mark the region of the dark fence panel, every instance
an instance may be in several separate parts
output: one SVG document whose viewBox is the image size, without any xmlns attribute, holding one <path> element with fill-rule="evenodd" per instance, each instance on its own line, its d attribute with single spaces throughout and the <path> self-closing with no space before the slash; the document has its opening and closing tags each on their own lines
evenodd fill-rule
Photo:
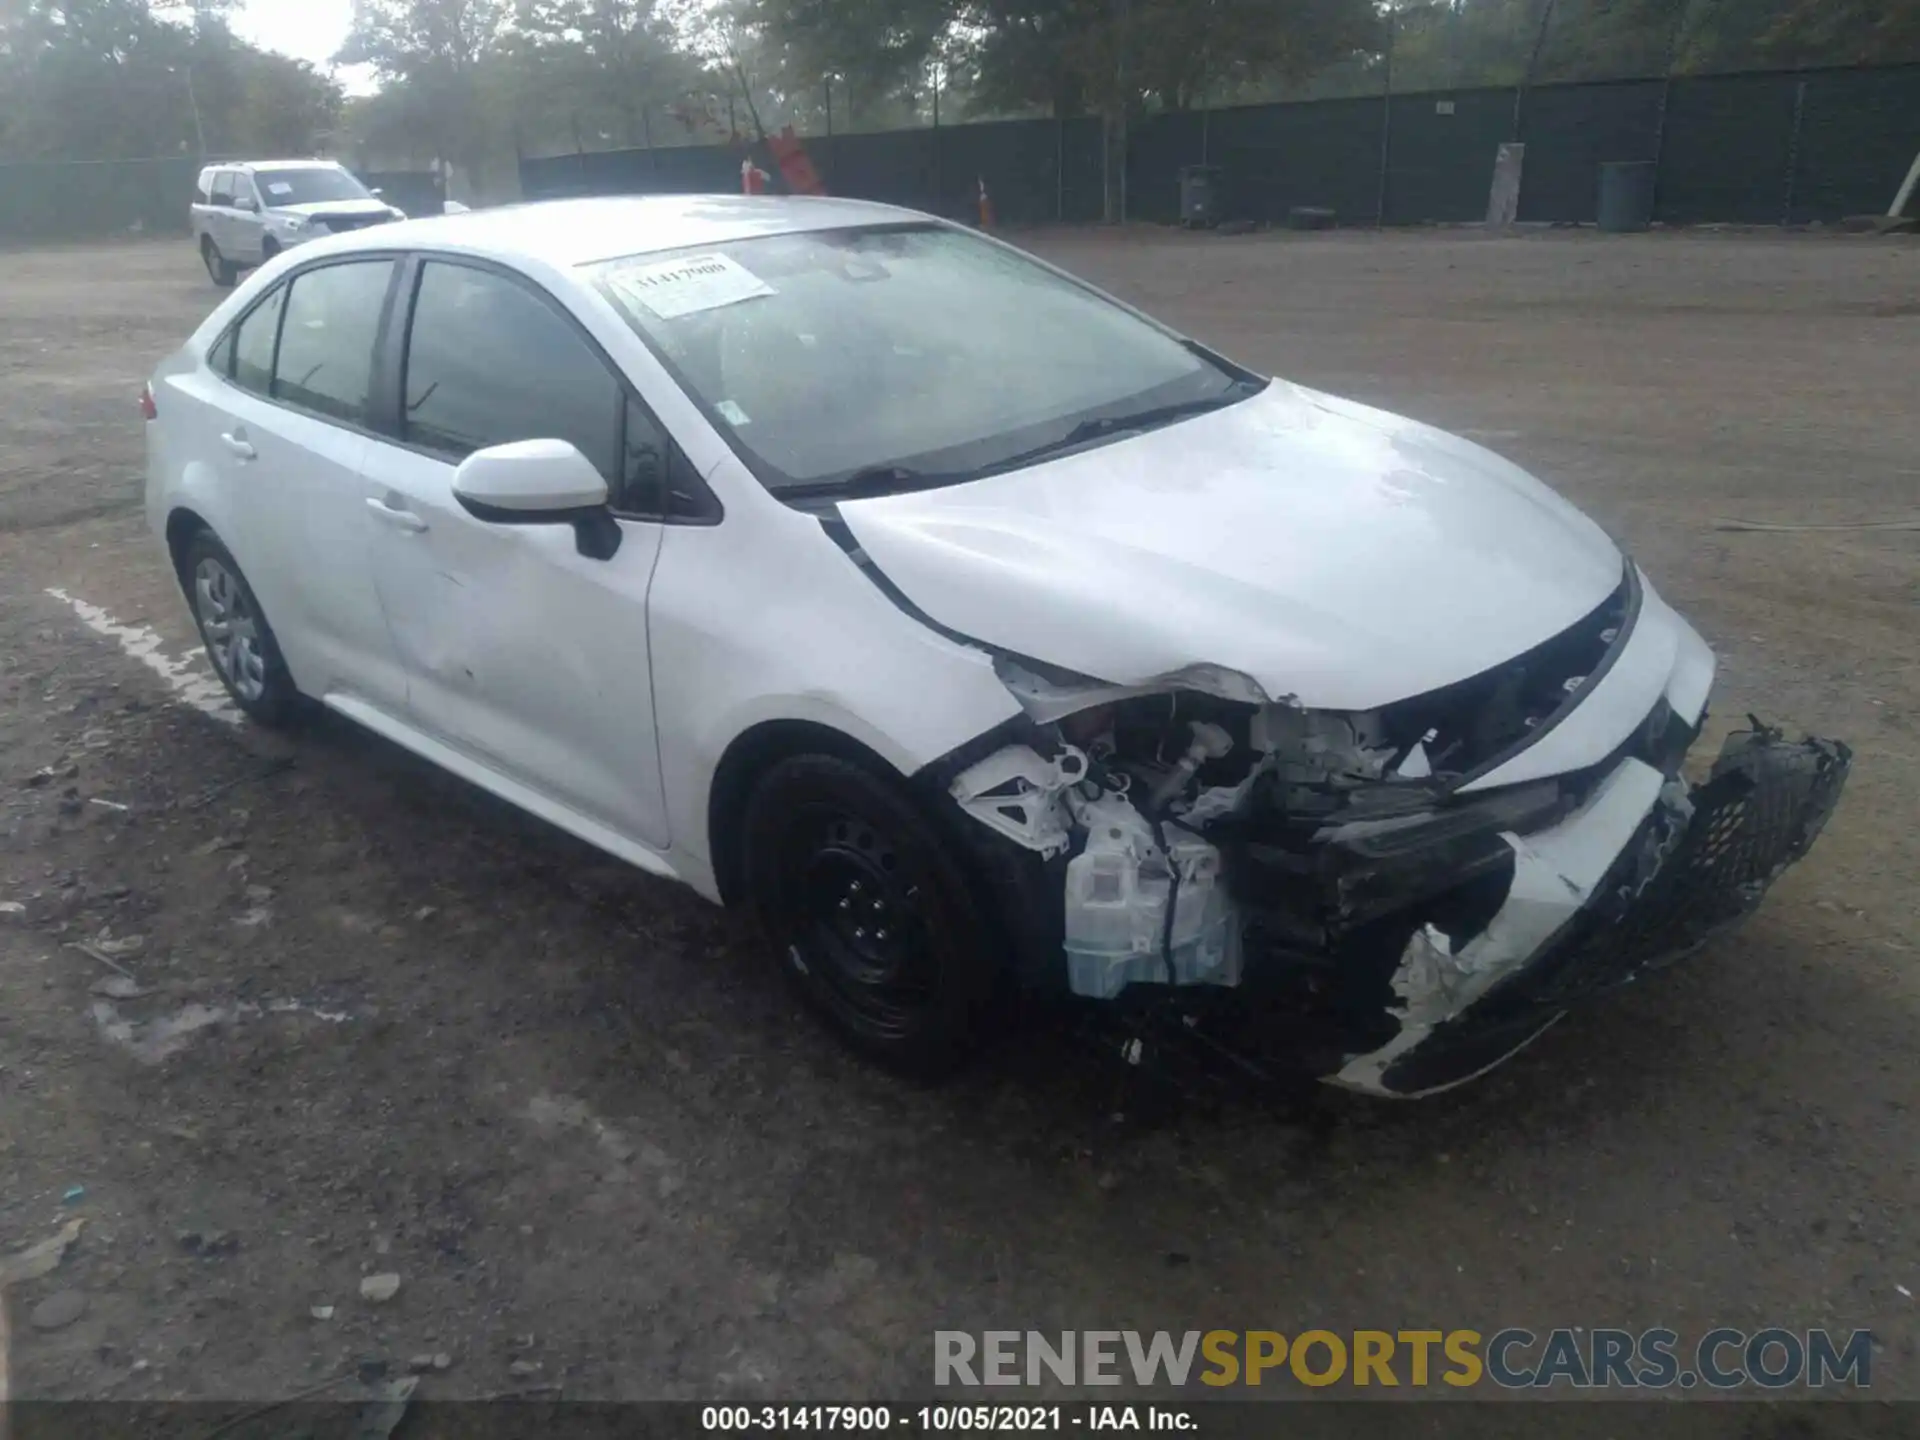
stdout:
<svg viewBox="0 0 1920 1440">
<path fill-rule="evenodd" d="M 1103 124 L 1098 118 L 1076 118 L 1062 122 L 1058 141 L 1063 165 L 1060 193 L 1061 220 L 1073 223 L 1086 223 L 1099 220 L 1104 214 L 1104 181 L 1102 168 L 1104 139 Z"/>
<path fill-rule="evenodd" d="M 1130 137 L 1128 217 L 1170 223 L 1178 218 L 1178 171 L 1186 164 L 1205 163 L 1221 167 L 1221 207 L 1229 216 L 1267 222 L 1282 221 L 1292 206 L 1332 208 L 1343 223 L 1373 223 L 1377 213 L 1382 105 L 1378 99 L 1349 99 L 1168 114 L 1150 119 Z"/>
<path fill-rule="evenodd" d="M 1521 137 L 1528 145 L 1518 215 L 1525 222 L 1593 222 L 1600 169 L 1605 162 L 1659 159 L 1657 218 L 1665 222 L 1778 224 L 1884 211 L 1920 144 L 1920 65 L 1890 67 L 1560 84 L 1533 88 L 1521 108 Z M 1484 218 L 1496 148 L 1513 136 L 1514 90 L 1479 89 L 1259 106 L 1157 115 L 1137 124 L 1128 138 L 1128 218 L 1165 223 L 1178 220 L 1180 167 L 1203 162 L 1222 167 L 1222 209 L 1233 217 L 1278 224 L 1295 205 L 1330 208 L 1342 224 L 1458 222 Z M 1104 212 L 1103 138 L 1099 119 L 1021 121 L 811 138 L 806 143 L 830 191 L 973 219 L 978 182 L 986 181 L 999 219 L 1010 224 L 1097 220 Z M 740 151 L 713 145 L 523 161 L 522 184 L 529 198 L 566 194 L 737 191 Z M 1391 122 L 1382 209 L 1382 128 Z"/>
<path fill-rule="evenodd" d="M 1195 112 L 1161 114 L 1133 127 L 1127 138 L 1127 206 L 1129 218 L 1160 223 L 1175 223 L 1179 217 L 1178 173 L 1185 164 L 1221 163 L 1217 154 L 1207 153 L 1214 117 Z M 1230 174 L 1222 174 L 1227 186 L 1244 181 L 1243 168 L 1236 165 Z M 1229 213 L 1235 213 L 1230 193 L 1223 190 L 1221 201 Z M 1101 184 L 1098 167 L 1099 157 L 1096 147 L 1096 185 Z"/>
<path fill-rule="evenodd" d="M 1808 75 L 1797 146 L 1790 219 L 1794 222 L 1831 221 L 1858 214 L 1885 214 L 1920 147 L 1920 65 L 1878 70 L 1819 72 Z M 1909 214 L 1920 214 L 1920 206 L 1909 205 Z"/>
<path fill-rule="evenodd" d="M 1777 225 L 1785 216 L 1797 78 L 1788 74 L 1762 74 L 1680 78 L 1672 83 L 1655 218 L 1670 223 L 1715 222 Z"/>
<path fill-rule="evenodd" d="M 1512 136 L 1514 93 L 1510 88 L 1396 96 L 1392 103 L 1385 221 L 1389 224 L 1452 223 L 1485 219 L 1497 147 Z"/>
<path fill-rule="evenodd" d="M 1052 222 L 1064 213 L 1064 146 L 1068 128 L 1053 119 L 1036 119 L 950 127 L 940 129 L 937 212 L 956 217 L 977 217 L 978 187 L 986 184 L 998 221 L 1017 224 Z"/>
<path fill-rule="evenodd" d="M 930 129 L 840 134 L 827 139 L 811 138 L 805 142 L 818 167 L 823 156 L 822 181 L 832 193 L 923 209 L 936 208 L 939 172 L 937 132 Z"/>
<path fill-rule="evenodd" d="M 147 233 L 186 233 L 190 227 L 190 208 L 200 164 L 193 158 L 159 160 L 92 162 L 34 162 L 0 165 L 0 238 L 19 240 L 94 237 Z"/>
<path fill-rule="evenodd" d="M 1518 217 L 1522 222 L 1594 222 L 1596 217 L 1600 165 L 1609 162 L 1654 160 L 1663 81 L 1648 80 L 1597 84 L 1577 84 L 1536 89 L 1527 96 L 1523 110 L 1522 135 L 1526 148 Z"/>
</svg>

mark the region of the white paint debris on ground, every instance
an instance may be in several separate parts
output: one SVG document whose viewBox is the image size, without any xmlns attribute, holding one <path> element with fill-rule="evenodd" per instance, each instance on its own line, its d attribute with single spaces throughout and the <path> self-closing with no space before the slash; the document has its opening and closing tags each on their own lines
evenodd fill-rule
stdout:
<svg viewBox="0 0 1920 1440">
<path fill-rule="evenodd" d="M 221 1024 L 267 1016 L 305 1015 L 328 1024 L 342 1024 L 353 1018 L 345 1012 L 327 1010 L 290 997 L 264 1003 L 244 1002 L 227 1008 L 192 1003 L 172 1014 L 141 1022 L 126 1020 L 110 1000 L 95 1000 L 90 1012 L 101 1037 L 122 1049 L 143 1065 L 157 1065 L 185 1049 L 198 1033 Z"/>
<path fill-rule="evenodd" d="M 197 652 L 181 659 L 167 654 L 162 636 L 149 626 L 122 625 L 107 611 L 57 588 L 49 588 L 45 593 L 69 606 L 87 628 L 116 641 L 127 655 L 145 665 L 168 684 L 176 700 L 227 724 L 239 726 L 243 718 L 218 680 L 210 673 L 203 656 Z"/>
</svg>

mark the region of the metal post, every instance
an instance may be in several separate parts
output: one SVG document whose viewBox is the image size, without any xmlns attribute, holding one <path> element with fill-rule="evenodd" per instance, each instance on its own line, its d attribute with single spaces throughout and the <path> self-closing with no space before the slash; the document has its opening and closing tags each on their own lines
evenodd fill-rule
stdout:
<svg viewBox="0 0 1920 1440">
<path fill-rule="evenodd" d="M 193 80 L 192 66 L 190 62 L 184 66 L 184 77 L 195 129 L 200 161 L 204 164 L 207 154 L 207 146 L 202 117 Z"/>
<path fill-rule="evenodd" d="M 1068 217 L 1068 123 L 1063 119 L 1058 106 L 1054 106 L 1054 219 L 1061 222 Z"/>
<path fill-rule="evenodd" d="M 1115 217 L 1114 197 L 1111 172 L 1112 166 L 1112 125 L 1111 106 L 1104 107 L 1101 119 L 1103 210 L 1103 219 L 1111 223 Z"/>
<path fill-rule="evenodd" d="M 1396 33 L 1396 17 L 1394 11 L 1388 10 L 1386 17 L 1386 38 L 1384 52 L 1384 82 L 1382 102 L 1382 133 L 1376 203 L 1376 228 L 1384 228 L 1388 195 L 1391 135 L 1391 108 L 1393 93 L 1393 62 Z"/>
<path fill-rule="evenodd" d="M 831 140 L 833 134 L 833 116 L 831 79 L 829 77 L 823 80 L 825 107 L 826 137 Z"/>
<path fill-rule="evenodd" d="M 1808 83 L 1805 79 L 1797 81 L 1792 122 L 1788 145 L 1783 205 L 1781 221 L 1782 226 L 1791 225 L 1802 126 Z"/>
<path fill-rule="evenodd" d="M 1651 203 L 1653 215 L 1658 215 L 1660 186 L 1664 157 L 1664 150 L 1674 73 L 1686 31 L 1686 24 L 1695 0 L 1680 0 L 1667 46 L 1656 116 L 1652 160 L 1655 167 Z M 1707 6 L 1710 10 L 1714 0 L 1707 0 Z"/>
<path fill-rule="evenodd" d="M 1120 12 L 1119 55 L 1119 69 L 1120 83 L 1118 132 L 1119 146 L 1119 195 L 1120 221 L 1124 226 L 1128 219 L 1128 189 L 1130 158 L 1127 77 L 1126 72 L 1130 46 L 1130 0 L 1119 0 Z"/>
<path fill-rule="evenodd" d="M 1524 100 L 1533 80 L 1555 8 L 1556 0 L 1544 0 L 1540 22 L 1521 83 L 1516 92 L 1512 124 L 1512 140 L 1518 142 L 1522 140 L 1522 121 Z"/>
</svg>

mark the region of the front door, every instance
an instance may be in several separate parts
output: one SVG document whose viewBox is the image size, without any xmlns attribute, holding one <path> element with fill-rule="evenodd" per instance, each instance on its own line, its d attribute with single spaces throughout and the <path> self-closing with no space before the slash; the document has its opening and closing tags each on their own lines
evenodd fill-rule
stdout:
<svg viewBox="0 0 1920 1440">
<path fill-rule="evenodd" d="M 393 442 L 373 441 L 364 461 L 364 505 L 376 525 L 372 553 L 377 587 L 407 680 L 412 722 L 430 735 L 562 805 L 656 850 L 669 843 L 656 744 L 645 604 L 663 532 L 657 523 L 621 518 L 623 543 L 609 561 L 582 556 L 570 525 L 499 525 L 476 520 L 454 500 L 452 484 L 457 462 L 476 449 L 528 438 L 567 439 L 600 467 L 616 500 L 634 467 L 659 460 L 662 443 L 648 416 L 634 405 L 608 362 L 543 291 L 496 271 L 434 260 L 421 265 L 408 328 L 400 433 Z"/>
</svg>

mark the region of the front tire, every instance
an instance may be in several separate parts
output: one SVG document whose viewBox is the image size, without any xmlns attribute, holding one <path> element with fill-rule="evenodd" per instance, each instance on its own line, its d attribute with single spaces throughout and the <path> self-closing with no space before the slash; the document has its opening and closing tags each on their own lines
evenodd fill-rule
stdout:
<svg viewBox="0 0 1920 1440">
<path fill-rule="evenodd" d="M 800 995 L 853 1049 L 889 1068 L 918 1078 L 935 1080 L 951 1072 L 979 1049 L 998 988 L 1000 948 L 961 863 L 899 784 L 845 758 L 811 753 L 783 760 L 767 772 L 749 797 L 742 828 L 743 876 L 756 919 Z"/>
<path fill-rule="evenodd" d="M 276 240 L 269 236 L 262 241 L 262 265 L 270 263 L 281 253 L 281 247 Z"/>
<path fill-rule="evenodd" d="M 210 662 L 236 706 L 258 723 L 269 728 L 285 728 L 298 713 L 300 697 L 265 614 L 232 555 L 209 531 L 201 530 L 188 541 L 181 556 L 181 576 Z"/>
<path fill-rule="evenodd" d="M 203 236 L 201 246 L 203 262 L 213 283 L 220 288 L 231 288 L 237 283 L 238 268 L 223 257 L 211 236 Z"/>
</svg>

